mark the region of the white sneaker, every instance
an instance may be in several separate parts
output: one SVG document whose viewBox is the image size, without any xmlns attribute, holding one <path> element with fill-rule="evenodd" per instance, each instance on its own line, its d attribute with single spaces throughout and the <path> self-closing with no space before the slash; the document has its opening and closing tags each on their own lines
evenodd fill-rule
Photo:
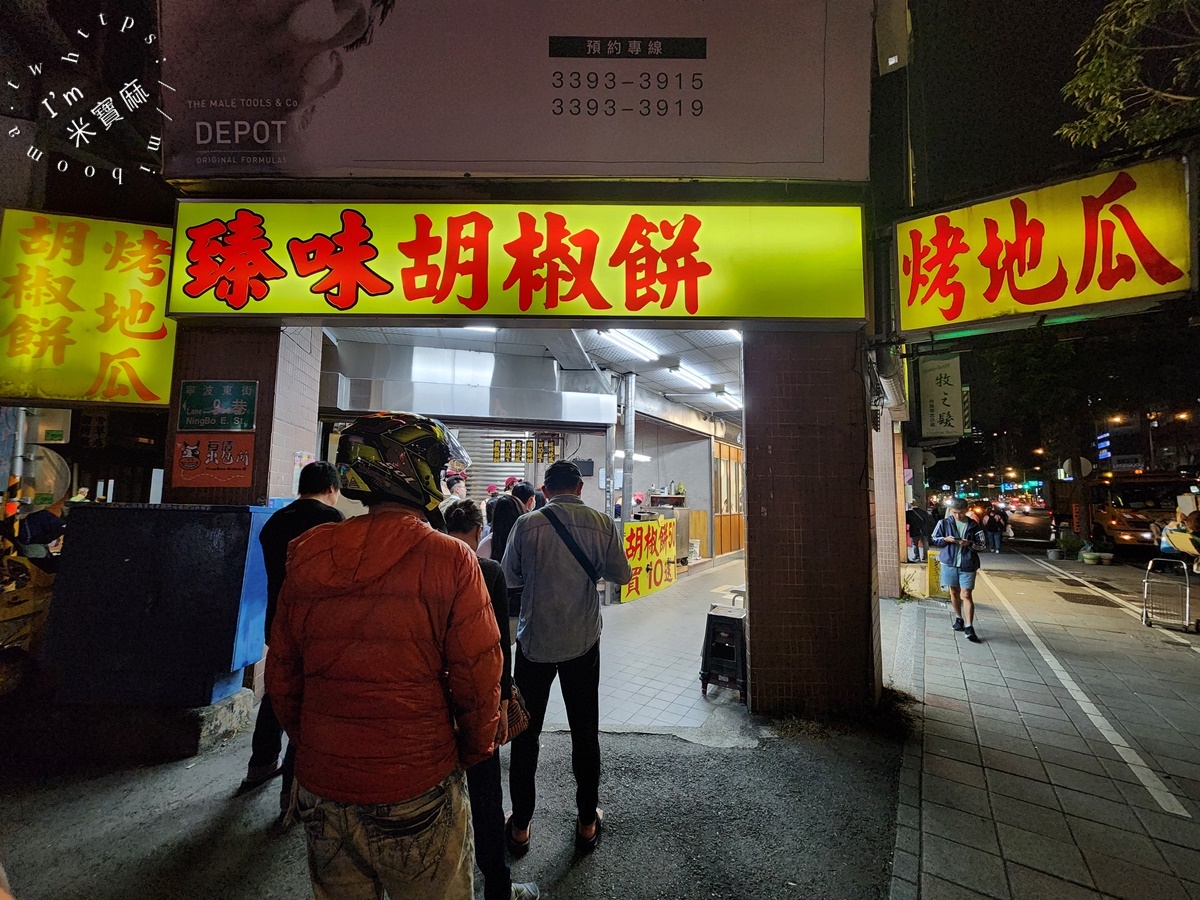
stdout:
<svg viewBox="0 0 1200 900">
<path fill-rule="evenodd" d="M 511 900 L 537 900 L 540 896 L 539 888 L 536 883 L 513 883 L 511 887 Z"/>
</svg>

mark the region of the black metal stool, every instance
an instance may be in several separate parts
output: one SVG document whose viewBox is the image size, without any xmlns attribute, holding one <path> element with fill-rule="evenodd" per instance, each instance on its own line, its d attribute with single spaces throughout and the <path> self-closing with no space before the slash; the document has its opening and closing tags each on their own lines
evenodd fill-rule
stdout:
<svg viewBox="0 0 1200 900">
<path fill-rule="evenodd" d="M 746 654 L 745 623 L 747 611 L 743 608 L 712 604 L 707 619 L 699 677 L 702 687 L 702 695 L 707 695 L 707 689 L 710 683 L 724 683 L 734 687 L 739 691 L 741 703 L 746 703 Z"/>
</svg>

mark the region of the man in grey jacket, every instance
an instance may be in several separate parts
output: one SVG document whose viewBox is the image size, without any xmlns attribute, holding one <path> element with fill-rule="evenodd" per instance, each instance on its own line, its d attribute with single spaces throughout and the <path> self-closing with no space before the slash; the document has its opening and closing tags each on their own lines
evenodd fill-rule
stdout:
<svg viewBox="0 0 1200 900">
<path fill-rule="evenodd" d="M 600 578 L 624 585 L 632 577 L 619 527 L 611 518 L 584 505 L 580 497 L 584 480 L 577 466 L 562 460 L 547 468 L 543 489 L 548 505 L 517 520 L 509 536 L 502 564 L 510 590 L 522 590 L 514 679 L 526 702 L 530 717 L 528 729 L 513 741 L 510 768 L 510 790 L 514 810 L 505 828 L 507 848 L 516 857 L 528 851 L 536 795 L 535 780 L 541 730 L 554 677 L 561 677 L 561 688 L 571 729 L 573 768 L 577 784 L 576 846 L 584 853 L 594 849 L 601 837 L 601 813 L 597 806 L 600 771 L 598 692 L 600 669 L 599 643 L 602 626 L 600 596 L 595 584 Z"/>
</svg>

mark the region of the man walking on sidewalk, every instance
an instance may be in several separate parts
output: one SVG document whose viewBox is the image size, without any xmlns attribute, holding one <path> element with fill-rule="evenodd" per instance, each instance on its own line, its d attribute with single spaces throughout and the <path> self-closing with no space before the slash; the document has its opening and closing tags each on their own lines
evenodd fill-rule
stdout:
<svg viewBox="0 0 1200 900">
<path fill-rule="evenodd" d="M 343 515 L 334 507 L 338 499 L 340 482 L 336 468 L 329 462 L 320 461 L 307 464 L 301 471 L 298 486 L 299 498 L 272 515 L 263 527 L 259 537 L 267 576 L 267 604 L 265 624 L 265 640 L 269 644 L 279 593 L 285 578 L 288 547 L 293 540 L 319 524 L 343 521 Z M 276 830 L 286 829 L 291 823 L 289 812 L 296 751 L 290 741 L 281 766 L 279 758 L 283 733 L 269 693 L 265 693 L 261 702 L 254 730 L 251 759 L 239 793 L 252 789 L 281 773 L 280 817 L 275 826 Z"/>
<path fill-rule="evenodd" d="M 506 825 L 506 839 L 510 852 L 518 856 L 528 851 L 536 794 L 535 781 L 541 732 L 551 687 L 556 676 L 561 677 L 561 687 L 571 732 L 573 770 L 577 785 L 576 847 L 585 853 L 595 848 L 601 837 L 601 812 L 597 807 L 600 770 L 598 691 L 600 670 L 599 642 L 602 626 L 598 579 L 625 585 L 632 575 L 618 526 L 606 515 L 585 506 L 580 498 L 584 480 L 577 466 L 561 459 L 546 469 L 543 491 L 549 502 L 544 508 L 519 518 L 509 536 L 502 564 L 510 590 L 522 589 L 514 679 L 526 701 L 530 717 L 528 729 L 514 740 L 509 773 L 513 812 Z"/>
<path fill-rule="evenodd" d="M 970 642 L 979 643 L 973 624 L 974 607 L 972 594 L 980 559 L 976 547 L 983 543 L 983 532 L 979 524 L 967 516 L 967 501 L 956 497 L 950 503 L 950 515 L 938 522 L 932 537 L 932 544 L 940 548 L 941 585 L 949 590 L 953 617 L 952 630 L 963 632 Z"/>
</svg>

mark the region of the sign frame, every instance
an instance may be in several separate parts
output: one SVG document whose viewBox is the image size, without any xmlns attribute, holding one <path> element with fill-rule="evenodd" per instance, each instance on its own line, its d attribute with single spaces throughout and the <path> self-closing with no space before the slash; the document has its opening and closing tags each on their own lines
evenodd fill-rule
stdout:
<svg viewBox="0 0 1200 900">
<path fill-rule="evenodd" d="M 240 319 L 296 324 L 447 321 L 549 321 L 582 320 L 617 327 L 649 322 L 710 327 L 713 321 L 768 321 L 798 327 L 810 324 L 856 329 L 868 321 L 865 207 L 861 202 L 798 204 L 515 202 L 328 201 L 180 199 L 176 207 L 175 227 L 182 238 L 173 261 L 168 314 L 177 319 L 194 317 L 224 322 Z M 545 289 L 538 288 L 528 309 L 520 308 L 518 287 L 495 290 L 501 264 L 511 277 L 515 264 L 504 246 L 516 233 L 511 226 L 524 215 L 535 216 L 538 233 L 548 230 L 546 215 L 557 213 L 584 221 L 566 220 L 587 230 L 597 215 L 615 216 L 622 222 L 664 214 L 677 218 L 709 213 L 723 220 L 711 227 L 736 235 L 741 245 L 717 244 L 710 259 L 702 245 L 698 259 L 717 270 L 709 273 L 722 295 L 690 313 L 684 287 L 663 303 L 631 309 L 616 292 L 602 291 L 612 308 L 601 312 L 581 296 L 551 304 Z M 445 216 L 478 213 L 510 216 L 509 230 L 490 234 L 487 305 L 475 311 L 462 305 L 462 275 L 445 301 L 412 300 L 400 294 L 405 269 L 414 261 L 398 249 L 394 233 L 380 228 L 376 215 L 403 217 L 405 243 L 414 238 L 414 219 L 432 212 Z M 327 278 L 324 269 L 300 276 L 289 241 L 308 244 L 320 234 L 337 236 L 360 224 L 367 229 L 371 249 L 379 251 L 364 264 L 387 283 L 389 290 L 375 296 L 364 289 L 347 308 L 335 306 L 327 291 L 323 299 L 313 289 Z M 219 221 L 224 227 L 211 229 L 217 243 L 230 239 L 238 214 L 245 211 L 259 221 L 244 220 L 262 240 L 267 256 L 281 274 L 266 280 L 260 298 L 248 294 L 223 302 L 216 299 L 217 286 L 199 278 L 206 253 L 222 254 L 209 243 L 202 252 L 195 245 L 206 236 L 194 229 Z M 621 235 L 610 229 L 594 254 L 594 270 L 618 267 L 609 260 Z M 769 232 L 788 216 L 812 243 L 805 253 L 797 253 L 795 238 Z M 762 259 L 792 268 L 779 274 L 765 274 L 762 261 L 752 257 L 744 242 L 754 237 L 756 227 L 763 241 Z M 319 215 L 321 228 L 273 227 L 289 211 L 311 223 Z M 747 315 L 745 299 L 767 297 L 779 308 Z M 789 315 L 796 302 L 822 303 L 825 308 Z M 433 234 L 440 242 L 448 226 L 434 217 Z M 360 212 L 363 221 L 347 223 L 345 212 Z M 283 301 L 272 300 L 271 291 L 288 294 Z"/>
<path fill-rule="evenodd" d="M 1187 295 L 1196 283 L 1197 250 L 1191 184 L 1193 165 L 1188 156 L 1172 156 L 1105 169 L 984 197 L 966 206 L 944 207 L 894 222 L 890 269 L 896 285 L 894 319 L 899 336 L 934 340 L 970 336 L 1047 323 L 1064 323 L 1141 311 L 1169 299 Z M 1150 276 L 1142 250 L 1146 247 L 1158 276 Z M 1060 228 L 1046 228 L 1043 219 Z"/>
</svg>

